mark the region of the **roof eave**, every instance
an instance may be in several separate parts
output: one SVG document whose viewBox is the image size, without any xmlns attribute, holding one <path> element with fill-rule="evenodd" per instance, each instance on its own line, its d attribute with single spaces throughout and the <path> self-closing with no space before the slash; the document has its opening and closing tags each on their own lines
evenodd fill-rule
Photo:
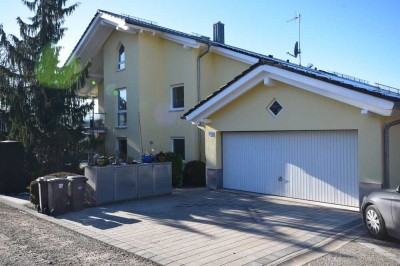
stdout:
<svg viewBox="0 0 400 266">
<path fill-rule="evenodd" d="M 268 65 L 263 65 L 257 64 L 251 68 L 249 72 L 245 72 L 235 79 L 235 82 L 231 82 L 184 114 L 184 118 L 195 123 L 207 118 L 261 82 L 264 82 L 267 87 L 268 80 L 274 80 L 294 86 L 305 90 L 314 93 L 372 112 L 384 116 L 392 116 L 395 102 L 358 91 L 352 90 L 324 81 Z"/>
<path fill-rule="evenodd" d="M 100 13 L 98 12 L 96 12 L 95 16 L 94 16 L 83 34 L 76 45 L 75 46 L 73 50 L 69 56 L 65 64 L 68 65 L 74 57 L 80 58 L 79 57 L 78 52 L 81 48 L 84 42 L 88 35 L 92 32 L 93 28 L 97 23 L 98 19 L 99 21 Z"/>
</svg>

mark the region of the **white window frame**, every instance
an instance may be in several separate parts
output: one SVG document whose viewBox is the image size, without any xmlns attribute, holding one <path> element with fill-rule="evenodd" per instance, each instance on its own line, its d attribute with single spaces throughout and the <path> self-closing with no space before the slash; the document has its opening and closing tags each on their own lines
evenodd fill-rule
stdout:
<svg viewBox="0 0 400 266">
<path fill-rule="evenodd" d="M 267 109 L 271 115 L 275 118 L 281 113 L 283 109 L 284 109 L 282 104 L 277 100 L 279 99 L 274 98 L 269 104 L 267 107 Z M 279 103 L 279 104 L 282 108 L 281 109 L 276 116 L 274 113 L 270 110 L 270 108 L 273 104 L 275 101 Z"/>
<path fill-rule="evenodd" d="M 120 88 L 115 90 L 119 93 L 116 96 L 116 128 L 127 128 L 127 106 L 125 110 L 119 110 L 119 95 L 121 90 L 125 90 L 126 95 L 126 99 L 127 97 L 127 92 L 126 88 Z M 119 125 L 119 115 L 122 114 L 126 114 L 126 125 Z M 127 98 L 126 100 L 127 102 Z"/>
<path fill-rule="evenodd" d="M 183 93 L 185 96 L 184 90 L 184 84 L 182 83 L 178 84 L 172 85 L 170 87 L 170 111 L 184 111 L 184 106 L 182 107 L 174 107 L 174 88 L 183 87 Z M 184 96 L 183 102 L 183 106 L 185 103 L 185 97 Z"/>
<path fill-rule="evenodd" d="M 117 71 L 121 71 L 125 70 L 126 64 L 126 49 L 124 45 L 120 43 L 117 50 L 117 63 L 118 61 L 117 67 Z M 124 55 L 125 59 L 124 61 L 120 61 L 120 50 L 122 46 L 124 49 Z M 123 67 L 120 66 L 123 65 Z"/>
<path fill-rule="evenodd" d="M 182 158 L 183 161 L 185 161 L 186 157 L 186 144 L 185 137 L 171 137 L 171 151 L 175 153 L 177 152 L 174 149 L 174 140 L 183 140 L 184 142 L 185 149 L 184 152 L 185 158 Z"/>
</svg>

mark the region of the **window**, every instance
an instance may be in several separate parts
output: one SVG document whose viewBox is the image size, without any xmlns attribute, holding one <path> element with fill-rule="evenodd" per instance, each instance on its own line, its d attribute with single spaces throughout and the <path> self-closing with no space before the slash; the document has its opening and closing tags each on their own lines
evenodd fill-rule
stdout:
<svg viewBox="0 0 400 266">
<path fill-rule="evenodd" d="M 125 50 L 123 45 L 121 45 L 118 52 L 118 70 L 122 70 L 125 69 Z"/>
<path fill-rule="evenodd" d="M 126 127 L 127 125 L 127 94 L 126 89 L 118 89 L 120 90 L 116 90 L 117 102 L 117 127 Z"/>
<path fill-rule="evenodd" d="M 117 141 L 118 146 L 117 149 L 119 156 L 119 158 L 125 160 L 127 155 L 127 142 L 126 138 L 118 138 Z"/>
<path fill-rule="evenodd" d="M 183 138 L 172 138 L 172 151 L 180 155 L 181 155 L 182 159 L 185 160 L 185 139 Z"/>
<path fill-rule="evenodd" d="M 269 105 L 268 109 L 271 113 L 275 117 L 279 114 L 283 107 L 281 105 L 277 100 L 275 100 L 272 102 L 273 103 Z"/>
<path fill-rule="evenodd" d="M 184 86 L 182 85 L 171 86 L 171 110 L 183 110 L 184 108 Z"/>
</svg>

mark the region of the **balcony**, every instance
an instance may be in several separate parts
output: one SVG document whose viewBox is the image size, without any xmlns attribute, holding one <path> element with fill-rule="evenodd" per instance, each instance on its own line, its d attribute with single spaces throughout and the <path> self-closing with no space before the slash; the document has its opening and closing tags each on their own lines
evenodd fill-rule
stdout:
<svg viewBox="0 0 400 266">
<path fill-rule="evenodd" d="M 90 113 L 84 118 L 83 122 L 83 126 L 85 130 L 85 133 L 105 133 L 106 130 L 105 121 L 106 114 L 104 113 Z"/>
</svg>

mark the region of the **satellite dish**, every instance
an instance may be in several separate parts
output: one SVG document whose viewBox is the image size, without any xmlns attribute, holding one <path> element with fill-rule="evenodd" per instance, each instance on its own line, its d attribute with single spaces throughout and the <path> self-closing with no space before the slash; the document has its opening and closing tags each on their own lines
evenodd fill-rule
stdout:
<svg viewBox="0 0 400 266">
<path fill-rule="evenodd" d="M 299 53 L 300 53 L 299 50 L 298 46 L 298 42 L 296 42 L 294 48 L 294 56 L 296 59 Z"/>
<path fill-rule="evenodd" d="M 298 42 L 296 42 L 294 48 L 294 53 L 292 54 L 288 52 L 286 53 L 288 54 L 296 58 L 297 58 L 297 57 L 300 53 L 299 46 Z"/>
</svg>

